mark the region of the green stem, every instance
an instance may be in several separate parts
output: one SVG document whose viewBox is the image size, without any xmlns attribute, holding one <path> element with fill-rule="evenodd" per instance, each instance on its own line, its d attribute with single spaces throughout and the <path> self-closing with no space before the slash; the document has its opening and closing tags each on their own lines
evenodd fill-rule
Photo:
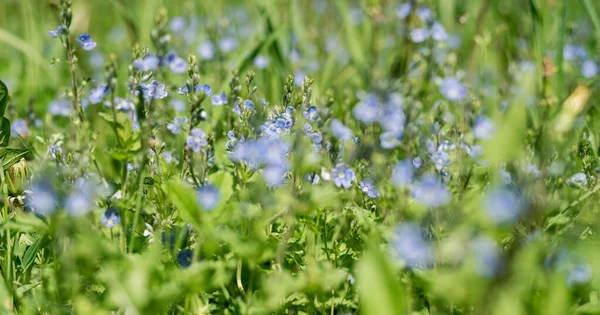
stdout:
<svg viewBox="0 0 600 315">
<path fill-rule="evenodd" d="M 65 44 L 66 46 L 68 58 L 69 67 L 71 78 L 73 100 L 75 108 L 78 113 L 81 124 L 85 119 L 84 113 L 80 102 L 75 69 L 75 64 L 72 47 L 71 42 L 69 36 L 66 36 Z"/>
</svg>

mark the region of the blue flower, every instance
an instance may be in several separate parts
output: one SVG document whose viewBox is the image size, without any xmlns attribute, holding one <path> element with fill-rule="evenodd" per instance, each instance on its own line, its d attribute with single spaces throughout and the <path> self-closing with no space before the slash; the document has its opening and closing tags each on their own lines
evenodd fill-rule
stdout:
<svg viewBox="0 0 600 315">
<path fill-rule="evenodd" d="M 303 114 L 304 117 L 308 120 L 313 122 L 318 120 L 319 119 L 319 115 L 318 110 L 316 106 L 309 106 Z"/>
<path fill-rule="evenodd" d="M 493 135 L 496 129 L 494 122 L 490 119 L 483 117 L 478 117 L 475 121 L 472 129 L 473 135 L 476 139 L 481 139 L 485 140 L 490 139 Z"/>
<path fill-rule="evenodd" d="M 120 217 L 118 213 L 117 209 L 111 207 L 107 209 L 104 213 L 101 218 L 101 224 L 108 228 L 112 228 L 116 226 L 120 223 Z"/>
<path fill-rule="evenodd" d="M 184 103 L 183 101 L 176 99 L 172 99 L 171 102 L 172 107 L 174 108 L 176 112 L 181 112 L 185 111 L 186 107 L 185 101 Z"/>
<path fill-rule="evenodd" d="M 29 129 L 27 123 L 24 119 L 15 119 L 11 124 L 10 128 L 11 130 L 11 134 L 13 137 L 19 135 L 17 136 L 25 137 L 29 133 Z"/>
<path fill-rule="evenodd" d="M 207 185 L 198 188 L 196 192 L 196 196 L 199 203 L 203 209 L 208 211 L 212 210 L 219 205 L 221 199 L 221 195 L 219 189 L 215 186 L 211 185 Z"/>
<path fill-rule="evenodd" d="M 448 39 L 448 35 L 443 25 L 440 23 L 436 21 L 433 25 L 431 31 L 431 35 L 434 40 L 440 42 L 445 41 Z"/>
<path fill-rule="evenodd" d="M 193 150 L 195 152 L 201 151 L 200 150 L 200 149 L 208 144 L 206 137 L 206 135 L 202 130 L 198 128 L 194 128 L 193 130 L 192 128 L 191 134 L 187 137 L 186 142 L 187 146 Z"/>
<path fill-rule="evenodd" d="M 285 175 L 287 171 L 287 168 L 279 165 L 269 165 L 262 171 L 262 176 L 266 184 L 270 187 L 277 187 L 283 185 L 285 181 Z"/>
<path fill-rule="evenodd" d="M 69 117 L 71 113 L 72 109 L 72 103 L 69 101 L 65 99 L 59 99 L 52 101 L 48 106 L 48 112 L 55 116 Z"/>
<path fill-rule="evenodd" d="M 287 155 L 290 149 L 288 144 L 281 140 L 262 139 L 258 141 L 258 147 L 262 149 L 260 154 L 262 155 L 261 159 L 266 165 L 273 166 L 277 166 L 283 168 L 287 168 Z"/>
<path fill-rule="evenodd" d="M 592 270 L 588 264 L 584 263 L 581 263 L 574 266 L 570 271 L 567 276 L 567 286 L 572 287 L 588 283 L 592 277 Z"/>
<path fill-rule="evenodd" d="M 342 141 L 346 141 L 351 140 L 354 136 L 354 135 L 351 129 L 342 124 L 339 120 L 335 119 L 334 118 L 331 122 L 330 127 L 332 132 L 335 137 Z"/>
<path fill-rule="evenodd" d="M 401 130 L 399 131 L 387 131 L 383 133 L 380 135 L 381 147 L 385 149 L 392 149 L 401 145 L 401 143 L 403 135 L 403 131 Z"/>
<path fill-rule="evenodd" d="M 56 29 L 52 30 L 49 31 L 48 34 L 50 37 L 55 38 L 65 33 L 66 27 L 63 25 L 59 25 Z"/>
<path fill-rule="evenodd" d="M 243 139 L 236 145 L 231 154 L 231 160 L 235 162 L 242 162 L 247 163 L 250 168 L 255 170 L 262 165 L 274 166 L 287 169 L 287 154 L 289 151 L 289 147 L 286 142 L 274 139 L 263 138 L 255 141 L 243 141 Z"/>
<path fill-rule="evenodd" d="M 426 7 L 422 7 L 417 10 L 417 15 L 424 23 L 430 22 L 433 17 L 433 13 L 432 13 L 431 9 L 430 9 Z"/>
<path fill-rule="evenodd" d="M 502 264 L 502 253 L 496 242 L 486 237 L 482 236 L 473 240 L 470 246 L 475 259 L 475 271 L 481 276 L 487 278 L 493 278 L 497 276 L 501 270 Z"/>
<path fill-rule="evenodd" d="M 228 102 L 225 92 L 222 92 L 222 93 L 215 95 L 211 97 L 211 101 L 214 106 L 222 106 L 227 104 Z"/>
<path fill-rule="evenodd" d="M 314 173 L 310 173 L 305 175 L 305 179 L 311 183 L 313 185 L 317 185 L 320 181 L 320 177 L 318 174 Z"/>
<path fill-rule="evenodd" d="M 96 88 L 91 90 L 90 93 L 89 100 L 91 104 L 97 104 L 101 102 L 110 92 L 110 87 L 106 84 L 101 84 L 96 87 Z"/>
<path fill-rule="evenodd" d="M 575 174 L 574 174 L 567 183 L 571 186 L 574 187 L 578 187 L 587 186 L 587 178 L 585 174 L 586 173 L 580 172 Z"/>
<path fill-rule="evenodd" d="M 410 34 L 411 36 L 411 40 L 415 43 L 421 43 L 427 40 L 430 36 L 430 32 L 428 29 L 422 28 L 419 28 L 412 30 Z"/>
<path fill-rule="evenodd" d="M 599 71 L 597 63 L 592 60 L 587 60 L 583 61 L 582 68 L 582 75 L 586 78 L 592 78 L 598 75 L 598 71 Z"/>
<path fill-rule="evenodd" d="M 355 175 L 354 171 L 345 164 L 339 162 L 332 171 L 332 178 L 336 186 L 341 188 L 348 189 L 352 187 L 352 182 L 354 181 Z"/>
<path fill-rule="evenodd" d="M 270 61 L 268 57 L 261 55 L 257 55 L 259 56 L 256 56 L 253 62 L 254 66 L 259 69 L 263 69 L 267 68 L 270 62 Z"/>
<path fill-rule="evenodd" d="M 450 101 L 459 101 L 463 99 L 466 95 L 468 91 L 460 82 L 457 78 L 453 77 L 446 77 L 443 81 L 440 87 L 440 91 L 443 96 Z"/>
<path fill-rule="evenodd" d="M 419 168 L 423 165 L 423 162 L 421 158 L 419 157 L 415 157 L 412 161 L 413 166 L 418 169 Z"/>
<path fill-rule="evenodd" d="M 179 134 L 181 132 L 181 128 L 188 122 L 188 118 L 184 116 L 179 116 L 174 119 L 173 123 L 171 123 L 167 124 L 167 129 L 172 132 L 171 133 L 175 134 Z"/>
<path fill-rule="evenodd" d="M 419 203 L 430 208 L 437 207 L 445 205 L 451 201 L 451 195 L 447 188 L 434 176 L 430 175 L 426 175 L 420 182 L 415 185 L 411 192 L 412 198 Z"/>
<path fill-rule="evenodd" d="M 204 93 L 206 97 L 211 96 L 212 94 L 212 90 L 209 84 L 198 84 L 195 89 L 197 93 Z"/>
<path fill-rule="evenodd" d="M 474 145 L 472 146 L 464 144 L 459 145 L 461 146 L 470 157 L 476 160 L 480 158 L 482 156 L 483 152 L 483 147 L 480 145 Z M 481 164 L 485 164 L 485 163 L 481 161 L 477 161 Z"/>
<path fill-rule="evenodd" d="M 134 66 L 139 70 L 144 71 L 148 71 L 155 70 L 158 66 L 160 61 L 158 57 L 150 53 L 149 53 L 143 58 L 139 58 L 134 61 Z"/>
<path fill-rule="evenodd" d="M 172 151 L 167 151 L 162 153 L 162 156 L 165 162 L 166 163 L 168 164 L 173 163 L 178 164 L 178 161 L 176 157 L 173 153 Z"/>
<path fill-rule="evenodd" d="M 57 153 L 63 154 L 63 151 L 60 145 L 54 145 L 50 147 L 50 153 L 53 158 L 53 159 L 57 159 Z"/>
<path fill-rule="evenodd" d="M 395 228 L 394 235 L 391 245 L 394 256 L 407 268 L 428 268 L 433 262 L 434 254 L 430 244 L 424 237 L 419 227 L 411 223 L 402 223 Z"/>
<path fill-rule="evenodd" d="M 451 141 L 447 140 L 443 140 L 440 144 L 439 148 L 437 149 L 440 151 L 446 152 L 454 150 L 455 146 Z"/>
<path fill-rule="evenodd" d="M 178 17 L 173 17 L 169 23 L 170 28 L 173 32 L 177 33 L 183 31 L 185 27 L 185 19 L 182 17 L 176 16 Z"/>
<path fill-rule="evenodd" d="M 281 118 L 278 118 L 276 121 L 268 125 L 265 131 L 265 134 L 270 138 L 278 138 L 283 134 L 289 134 L 292 124 Z"/>
<path fill-rule="evenodd" d="M 45 181 L 40 181 L 33 184 L 31 188 L 31 194 L 28 194 L 25 201 L 27 208 L 36 213 L 42 215 L 49 215 L 55 212 L 57 207 L 57 200 L 56 193 L 49 182 Z"/>
<path fill-rule="evenodd" d="M 198 46 L 197 50 L 200 57 L 201 58 L 205 60 L 210 60 L 214 58 L 215 52 L 215 48 L 213 43 L 209 41 L 205 41 Z"/>
<path fill-rule="evenodd" d="M 232 111 L 233 112 L 235 113 L 240 117 L 248 113 L 251 115 L 255 112 L 254 105 L 254 103 L 250 100 L 246 100 L 241 103 L 241 107 L 238 101 L 235 102 Z"/>
<path fill-rule="evenodd" d="M 248 110 L 254 111 L 255 105 L 254 107 L 254 102 L 251 100 L 245 100 L 242 102 L 242 106 Z"/>
<path fill-rule="evenodd" d="M 494 188 L 486 193 L 483 202 L 483 207 L 488 217 L 493 223 L 501 225 L 510 224 L 518 220 L 522 213 L 523 213 L 524 207 L 523 203 L 520 197 L 517 193 L 510 189 L 502 187 Z"/>
<path fill-rule="evenodd" d="M 78 42 L 82 48 L 83 49 L 87 51 L 93 50 L 97 45 L 93 40 L 89 33 L 85 32 L 80 34 L 77 39 Z"/>
<path fill-rule="evenodd" d="M 139 86 L 141 87 L 144 99 L 146 102 L 150 102 L 153 99 L 161 99 L 166 97 L 168 93 L 166 92 L 164 83 L 162 84 L 155 80 L 152 81 L 152 82 L 148 84 L 143 83 Z"/>
<path fill-rule="evenodd" d="M 414 175 L 414 169 L 409 160 L 404 160 L 397 163 L 394 167 L 392 173 L 391 182 L 396 186 L 402 187 L 407 186 L 412 182 Z"/>
<path fill-rule="evenodd" d="M 407 18 L 410 13 L 412 9 L 412 6 L 410 2 L 408 3 L 404 3 L 399 5 L 396 9 L 396 15 L 401 19 L 403 19 Z"/>
<path fill-rule="evenodd" d="M 432 162 L 434 163 L 435 167 L 438 171 L 445 167 L 449 166 L 450 164 L 450 158 L 448 154 L 441 150 L 436 151 L 431 157 Z"/>
<path fill-rule="evenodd" d="M 187 69 L 187 63 L 184 59 L 177 56 L 176 52 L 172 51 L 170 51 L 167 55 L 163 57 L 163 64 L 167 65 L 171 72 L 178 74 L 185 72 Z"/>
<path fill-rule="evenodd" d="M 566 45 L 563 50 L 564 58 L 566 60 L 570 61 L 574 61 L 578 58 L 586 58 L 587 56 L 587 52 L 585 48 L 580 46 L 568 45 Z"/>
<path fill-rule="evenodd" d="M 67 199 L 65 203 L 65 209 L 71 214 L 75 216 L 82 216 L 92 211 L 93 202 L 92 195 L 87 192 L 83 191 L 76 191 L 71 194 Z"/>
<path fill-rule="evenodd" d="M 236 48 L 237 48 L 237 42 L 234 38 L 230 37 L 224 37 L 218 41 L 218 45 L 220 50 L 224 53 L 228 53 L 232 51 Z"/>
<path fill-rule="evenodd" d="M 114 101 L 115 105 L 115 109 L 121 112 L 126 112 L 134 110 L 134 105 L 132 101 L 131 100 L 118 97 L 115 97 Z M 110 108 L 111 108 L 112 105 L 110 101 L 105 101 L 104 103 L 105 107 Z"/>
<path fill-rule="evenodd" d="M 181 268 L 188 268 L 192 263 L 194 255 L 193 251 L 189 249 L 185 249 L 177 253 L 176 257 L 178 262 L 179 262 Z"/>
<path fill-rule="evenodd" d="M 379 100 L 377 96 L 373 94 L 368 94 L 365 98 L 356 105 L 353 110 L 353 114 L 355 118 L 364 123 L 370 124 L 380 120 L 382 112 L 382 105 Z"/>
<path fill-rule="evenodd" d="M 303 84 L 306 74 L 304 71 L 296 71 L 294 74 L 294 84 L 299 87 L 301 87 Z"/>
<path fill-rule="evenodd" d="M 361 182 L 359 186 L 360 186 L 361 191 L 371 198 L 374 198 L 379 199 L 380 195 L 380 192 L 371 179 L 366 179 L 362 181 Z"/>
</svg>

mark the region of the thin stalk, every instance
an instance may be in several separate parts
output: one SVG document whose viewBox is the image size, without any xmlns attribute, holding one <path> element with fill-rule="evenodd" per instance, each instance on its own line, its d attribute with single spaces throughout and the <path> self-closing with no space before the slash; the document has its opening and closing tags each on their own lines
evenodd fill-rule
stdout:
<svg viewBox="0 0 600 315">
<path fill-rule="evenodd" d="M 137 229 L 139 222 L 140 213 L 142 205 L 143 197 L 143 174 L 145 170 L 148 159 L 147 155 L 144 155 L 144 160 L 140 167 L 139 172 L 137 177 L 138 193 L 136 200 L 136 207 L 134 210 L 134 218 L 131 235 L 130 237 L 128 249 L 131 252 L 133 249 L 135 237 L 135 233 Z"/>
<path fill-rule="evenodd" d="M 557 83 L 558 89 L 557 88 L 559 100 L 563 98 L 564 85 L 564 70 L 563 66 L 564 54 L 565 39 L 567 35 L 566 23 L 568 4 L 568 0 L 564 0 L 563 3 L 560 18 L 559 35 L 559 39 L 557 49 L 557 61 L 558 73 Z"/>
<path fill-rule="evenodd" d="M 113 119 L 113 124 L 112 124 L 115 135 L 117 142 L 119 148 L 122 148 L 122 142 L 119 135 L 118 131 L 117 122 L 117 115 L 116 108 L 114 91 L 111 89 L 111 104 Z"/>
<path fill-rule="evenodd" d="M 75 69 L 75 64 L 73 52 L 70 37 L 66 36 L 65 44 L 66 46 L 68 58 L 69 67 L 71 78 L 73 100 L 75 108 L 78 113 L 81 124 L 85 120 L 85 116 L 80 102 Z"/>
</svg>

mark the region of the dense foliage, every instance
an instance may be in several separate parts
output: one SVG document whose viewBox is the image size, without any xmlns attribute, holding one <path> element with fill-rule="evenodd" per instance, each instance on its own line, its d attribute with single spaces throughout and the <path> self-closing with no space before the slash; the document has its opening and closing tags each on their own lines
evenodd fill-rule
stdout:
<svg viewBox="0 0 600 315">
<path fill-rule="evenodd" d="M 600 266 L 598 189 L 600 130 L 597 89 L 600 22 L 597 3 L 591 0 L 373 0 L 203 1 L 181 0 L 3 0 L 0 4 L 0 215 L 0 313 L 5 314 L 600 314 Z"/>
</svg>

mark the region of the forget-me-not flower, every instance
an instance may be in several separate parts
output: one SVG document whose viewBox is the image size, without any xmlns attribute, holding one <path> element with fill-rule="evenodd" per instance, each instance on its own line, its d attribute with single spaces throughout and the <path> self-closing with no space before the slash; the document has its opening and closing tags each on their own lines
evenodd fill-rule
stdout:
<svg viewBox="0 0 600 315">
<path fill-rule="evenodd" d="M 342 188 L 347 189 L 351 188 L 353 182 L 355 177 L 354 171 L 344 163 L 338 163 L 332 171 L 331 175 L 334 182 L 336 186 Z"/>
<path fill-rule="evenodd" d="M 411 223 L 402 223 L 396 227 L 391 245 L 393 256 L 401 262 L 407 268 L 428 268 L 433 262 L 434 254 L 430 244 L 424 237 L 419 227 Z"/>
<path fill-rule="evenodd" d="M 195 152 L 201 151 L 200 150 L 200 149 L 208 144 L 207 137 L 206 139 L 206 134 L 202 130 L 198 128 L 193 128 L 189 136 L 187 137 L 186 142 L 187 146 Z"/>
<path fill-rule="evenodd" d="M 360 185 L 359 185 L 362 192 L 371 198 L 376 198 L 377 200 L 380 196 L 380 192 L 379 189 L 375 186 L 374 182 L 370 179 L 366 179 L 362 181 L 361 181 Z"/>
<path fill-rule="evenodd" d="M 256 56 L 253 62 L 254 66 L 259 69 L 264 69 L 268 67 L 270 62 L 269 58 L 267 56 L 261 55 L 257 55 L 259 56 Z"/>
<path fill-rule="evenodd" d="M 200 187 L 196 190 L 196 196 L 199 203 L 203 209 L 209 211 L 214 209 L 219 203 L 221 199 L 221 195 L 219 190 L 216 186 L 212 185 L 208 185 Z"/>
<path fill-rule="evenodd" d="M 223 93 L 217 94 L 211 97 L 211 101 L 214 106 L 221 106 L 226 105 L 228 101 L 225 92 L 221 92 Z"/>
<path fill-rule="evenodd" d="M 392 173 L 391 182 L 396 186 L 401 187 L 408 186 L 412 182 L 414 175 L 414 170 L 411 161 L 407 160 L 404 160 L 397 163 L 394 167 Z"/>
<path fill-rule="evenodd" d="M 24 137 L 29 133 L 29 129 L 25 120 L 21 118 L 17 119 L 12 122 L 10 127 L 12 136 L 19 136 Z"/>
<path fill-rule="evenodd" d="M 423 178 L 412 188 L 411 194 L 412 198 L 419 203 L 430 208 L 437 207 L 445 205 L 451 201 L 451 195 L 447 188 L 439 181 L 439 179 L 432 175 L 427 175 Z"/>
<path fill-rule="evenodd" d="M 200 57 L 201 58 L 205 60 L 210 60 L 214 58 L 215 52 L 215 48 L 213 43 L 209 41 L 205 41 L 198 46 L 197 50 Z"/>
<path fill-rule="evenodd" d="M 96 42 L 94 42 L 90 34 L 86 32 L 82 33 L 78 36 L 77 41 L 84 50 L 88 51 L 92 50 L 97 46 Z"/>
<path fill-rule="evenodd" d="M 101 224 L 108 228 L 112 228 L 116 226 L 120 223 L 120 217 L 118 211 L 114 208 L 108 208 L 103 214 L 101 218 Z"/>
<path fill-rule="evenodd" d="M 463 99 L 466 95 L 468 91 L 460 82 L 457 78 L 453 77 L 446 77 L 443 81 L 440 87 L 440 91 L 443 96 L 450 101 L 459 101 Z"/>
<path fill-rule="evenodd" d="M 346 141 L 352 139 L 354 135 L 351 129 L 347 127 L 337 119 L 333 119 L 331 122 L 330 127 L 332 132 L 335 137 L 342 141 Z"/>
<path fill-rule="evenodd" d="M 160 61 L 158 57 L 150 53 L 149 53 L 143 58 L 139 58 L 134 61 L 134 65 L 138 70 L 145 71 L 151 71 L 156 69 L 159 65 Z"/>
<path fill-rule="evenodd" d="M 100 84 L 95 88 L 90 91 L 90 93 L 89 100 L 91 104 L 97 104 L 103 101 L 103 100 L 110 92 L 110 87 L 106 84 Z"/>
<path fill-rule="evenodd" d="M 500 224 L 501 225 L 514 223 L 520 217 L 524 210 L 524 206 L 520 196 L 514 191 L 508 188 L 501 187 L 499 188 L 493 188 L 484 195 L 483 207 L 489 219 L 496 224 Z"/>
<path fill-rule="evenodd" d="M 169 123 L 167 124 L 167 128 L 170 132 L 174 134 L 178 134 L 180 133 L 183 126 L 188 122 L 188 118 L 185 116 L 178 116 L 180 117 L 175 117 L 173 123 Z"/>
</svg>

